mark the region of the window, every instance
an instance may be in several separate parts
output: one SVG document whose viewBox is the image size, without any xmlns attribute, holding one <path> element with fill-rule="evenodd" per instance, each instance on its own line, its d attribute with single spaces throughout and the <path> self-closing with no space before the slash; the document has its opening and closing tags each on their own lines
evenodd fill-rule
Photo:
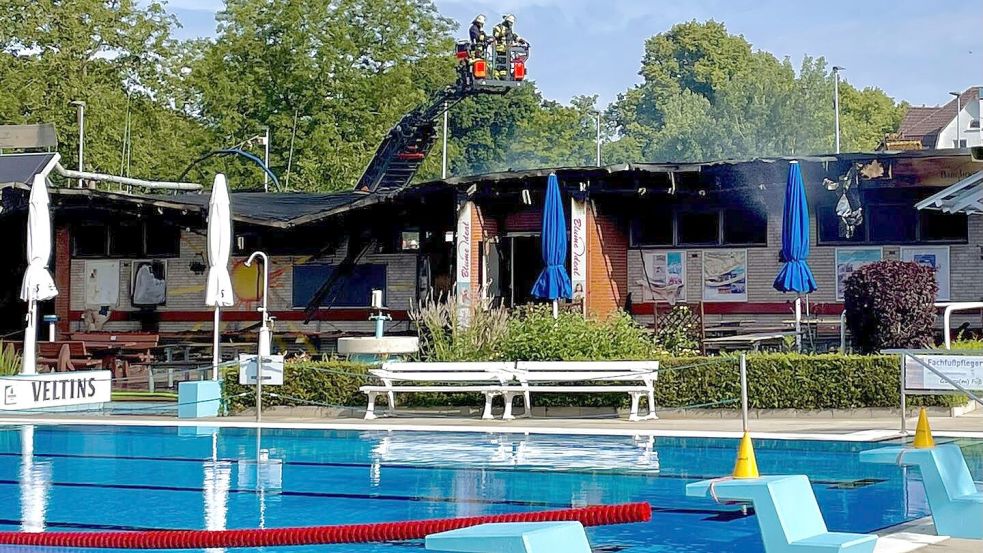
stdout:
<svg viewBox="0 0 983 553">
<path fill-rule="evenodd" d="M 924 210 L 919 212 L 919 232 L 921 241 L 933 241 L 964 242 L 968 240 L 968 220 L 966 214 L 949 214 L 931 210 Z"/>
<path fill-rule="evenodd" d="M 401 231 L 400 249 L 403 251 L 414 251 L 420 249 L 421 235 L 419 231 Z"/>
<path fill-rule="evenodd" d="M 867 210 L 867 215 L 869 219 L 868 230 L 868 237 L 870 241 L 880 243 L 908 243 L 916 241 L 917 235 L 917 211 L 910 205 L 872 205 Z"/>
<path fill-rule="evenodd" d="M 723 226 L 723 245 L 767 245 L 768 221 L 767 213 L 763 206 L 751 208 L 729 208 L 724 211 Z"/>
<path fill-rule="evenodd" d="M 108 235 L 108 230 L 106 226 L 101 224 L 88 224 L 76 226 L 73 230 L 73 255 L 77 257 L 107 257 Z"/>
<path fill-rule="evenodd" d="M 141 223 L 137 222 L 123 222 L 113 224 L 109 230 L 109 257 L 141 257 L 143 253 L 143 228 Z"/>
<path fill-rule="evenodd" d="M 333 280 L 333 285 L 321 299 L 320 307 L 370 307 L 372 290 L 382 290 L 385 297 L 386 281 L 386 264 L 362 264 L 351 267 L 350 272 Z M 333 265 L 321 264 L 306 264 L 293 266 L 292 301 L 294 308 L 305 308 L 326 283 L 328 283 L 337 267 Z"/>
<path fill-rule="evenodd" d="M 674 246 L 674 221 L 672 209 L 660 208 L 651 211 L 644 216 L 633 220 L 631 228 L 631 245 L 636 246 Z"/>
<path fill-rule="evenodd" d="M 147 221 L 145 228 L 145 253 L 147 257 L 178 257 L 180 253 L 181 229 L 175 225 L 167 224 L 162 221 Z"/>
<path fill-rule="evenodd" d="M 643 217 L 639 217 L 632 221 L 630 237 L 632 247 L 734 246 L 767 245 L 768 233 L 768 213 L 763 205 L 754 205 L 716 209 L 686 210 L 677 208 L 674 213 L 671 207 L 649 212 Z"/>
<path fill-rule="evenodd" d="M 953 143 L 953 147 L 956 148 L 966 148 L 967 146 L 967 140 L 965 139 L 961 139 L 955 140 L 954 138 Z"/>
<path fill-rule="evenodd" d="M 678 245 L 718 245 L 720 241 L 720 211 L 688 211 L 677 213 Z"/>
</svg>

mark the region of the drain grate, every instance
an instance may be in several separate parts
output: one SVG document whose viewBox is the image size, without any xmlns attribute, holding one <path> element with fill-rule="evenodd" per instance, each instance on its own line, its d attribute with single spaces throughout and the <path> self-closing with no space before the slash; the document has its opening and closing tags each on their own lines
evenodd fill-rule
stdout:
<svg viewBox="0 0 983 553">
<path fill-rule="evenodd" d="M 865 478 L 851 481 L 843 481 L 832 483 L 827 486 L 827 489 L 849 490 L 862 488 L 887 481 L 883 479 Z"/>
</svg>

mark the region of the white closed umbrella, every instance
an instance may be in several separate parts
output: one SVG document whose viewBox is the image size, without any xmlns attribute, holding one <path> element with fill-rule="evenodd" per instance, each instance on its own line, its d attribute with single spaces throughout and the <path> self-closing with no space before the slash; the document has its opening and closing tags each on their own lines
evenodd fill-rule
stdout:
<svg viewBox="0 0 983 553">
<path fill-rule="evenodd" d="M 48 195 L 44 176 L 36 175 L 30 192 L 26 250 L 28 266 L 23 279 L 20 296 L 22 300 L 28 302 L 28 309 L 24 340 L 22 374 L 29 375 L 36 374 L 37 302 L 51 299 L 57 295 L 58 291 L 48 270 L 52 247 L 51 226 Z"/>
<path fill-rule="evenodd" d="M 220 308 L 234 305 L 234 296 L 228 267 L 231 250 L 232 232 L 232 222 L 229 195 L 225 176 L 219 173 L 215 178 L 209 202 L 208 214 L 207 245 L 209 263 L 208 278 L 206 290 L 206 305 L 214 307 L 213 380 L 219 380 L 218 368 L 221 361 L 220 348 Z"/>
</svg>

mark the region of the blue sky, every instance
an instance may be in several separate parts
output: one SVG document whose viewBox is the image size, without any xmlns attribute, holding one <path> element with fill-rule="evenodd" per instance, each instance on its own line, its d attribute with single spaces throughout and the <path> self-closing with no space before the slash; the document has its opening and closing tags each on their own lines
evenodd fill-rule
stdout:
<svg viewBox="0 0 983 553">
<path fill-rule="evenodd" d="M 742 34 L 755 48 L 790 57 L 796 67 L 804 55 L 823 56 L 832 64 L 846 67 L 844 77 L 856 86 L 878 86 L 894 97 L 916 105 L 945 103 L 948 91 L 983 83 L 983 2 L 961 0 L 830 0 L 805 3 L 796 0 L 550 0 L 434 0 L 443 14 L 462 23 L 457 36 L 465 37 L 468 23 L 478 13 L 485 13 L 491 23 L 497 22 L 505 11 L 516 14 L 518 31 L 532 43 L 533 51 L 528 70 L 546 97 L 565 102 L 575 95 L 598 94 L 605 105 L 637 81 L 644 40 L 682 21 L 714 19 L 724 23 L 731 33 Z M 170 0 L 168 7 L 183 24 L 178 36 L 212 36 L 215 31 L 214 12 L 222 8 L 223 0 Z"/>
</svg>

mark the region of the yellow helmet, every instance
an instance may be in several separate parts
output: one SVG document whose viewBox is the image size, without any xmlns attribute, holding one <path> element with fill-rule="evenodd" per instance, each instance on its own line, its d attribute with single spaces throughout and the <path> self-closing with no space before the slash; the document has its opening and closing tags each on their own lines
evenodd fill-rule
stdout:
<svg viewBox="0 0 983 553">
<path fill-rule="evenodd" d="M 510 26 L 515 24 L 516 20 L 515 16 L 512 14 L 508 14 L 503 17 L 503 21 L 509 24 Z"/>
<path fill-rule="evenodd" d="M 486 16 L 483 14 L 479 14 L 474 20 L 473 22 L 482 25 L 484 24 L 486 20 Z"/>
</svg>

